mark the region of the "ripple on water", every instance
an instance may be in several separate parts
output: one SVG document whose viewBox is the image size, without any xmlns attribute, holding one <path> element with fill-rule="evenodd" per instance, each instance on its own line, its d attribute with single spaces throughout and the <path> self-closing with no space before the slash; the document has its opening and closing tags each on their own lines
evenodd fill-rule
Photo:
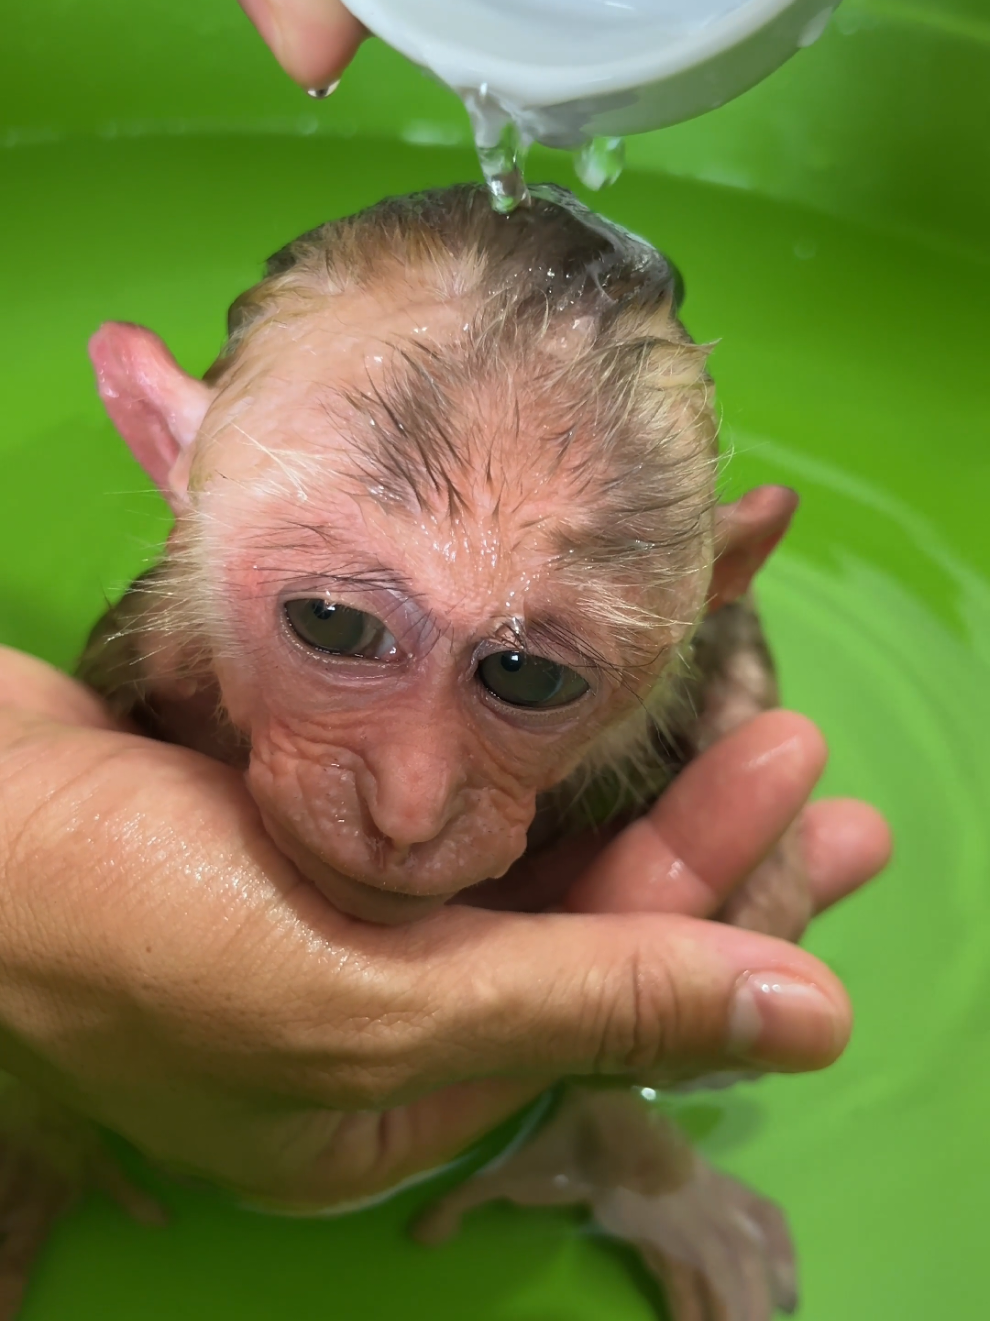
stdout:
<svg viewBox="0 0 990 1321">
<path fill-rule="evenodd" d="M 919 1085 L 946 1072 L 951 1060 L 968 1050 L 974 1017 L 987 1002 L 990 983 L 990 759 L 986 755 L 990 718 L 990 584 L 953 553 L 935 527 L 889 494 L 815 459 L 760 441 L 758 453 L 812 501 L 816 485 L 850 506 L 851 518 L 881 523 L 890 545 L 904 538 L 936 568 L 946 586 L 947 612 L 938 614 L 891 570 L 845 550 L 838 535 L 828 563 L 814 562 L 784 548 L 760 579 L 760 600 L 781 669 L 786 703 L 815 717 L 825 730 L 833 756 L 825 792 L 862 796 L 882 808 L 893 826 L 896 850 L 893 865 L 874 886 L 821 921 L 809 942 L 848 982 L 857 1012 L 858 1028 L 846 1057 L 825 1075 L 800 1080 L 783 1078 L 683 1102 L 685 1121 L 714 1151 L 732 1148 L 758 1128 L 772 1128 L 774 1145 L 801 1148 L 822 1124 L 822 1111 L 807 1101 L 819 1088 L 833 1130 L 867 1107 L 909 1105 Z"/>
</svg>

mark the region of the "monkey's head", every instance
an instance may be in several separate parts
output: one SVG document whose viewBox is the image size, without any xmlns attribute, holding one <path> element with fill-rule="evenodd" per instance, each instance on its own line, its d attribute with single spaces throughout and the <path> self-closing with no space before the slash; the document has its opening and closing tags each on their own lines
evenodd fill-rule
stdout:
<svg viewBox="0 0 990 1321">
<path fill-rule="evenodd" d="M 250 746 L 247 780 L 275 843 L 344 911 L 375 920 L 404 920 L 505 869 L 523 853 L 538 795 L 595 766 L 635 755 L 662 714 L 666 682 L 703 611 L 740 594 L 783 530 L 790 510 L 773 498 L 714 509 L 716 427 L 704 348 L 693 343 L 677 320 L 675 272 L 651 246 L 589 212 L 562 189 L 535 189 L 532 205 L 500 217 L 479 187 L 460 186 L 383 203 L 305 234 L 270 260 L 266 277 L 232 306 L 225 350 L 202 381 L 185 374 L 151 332 L 121 323 L 104 326 L 90 344 L 102 397 L 116 426 L 177 514 L 169 549 L 163 630 L 191 662 L 176 669 L 176 692 L 216 679 L 225 713 Z"/>
</svg>

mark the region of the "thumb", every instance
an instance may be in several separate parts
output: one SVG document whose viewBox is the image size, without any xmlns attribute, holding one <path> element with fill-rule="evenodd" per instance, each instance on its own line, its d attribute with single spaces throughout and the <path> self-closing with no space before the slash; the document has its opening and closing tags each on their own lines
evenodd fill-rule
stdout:
<svg viewBox="0 0 990 1321">
<path fill-rule="evenodd" d="M 851 1029 L 850 1003 L 836 976 L 804 950 L 767 936 L 693 918 L 662 914 L 507 914 L 452 907 L 408 928 L 376 929 L 377 957 L 391 965 L 390 991 L 407 1006 L 420 999 L 420 1012 L 406 1017 L 402 1044 L 393 1036 L 390 1064 L 393 1097 L 405 1099 L 444 1084 L 491 1076 L 637 1075 L 645 1071 L 674 1077 L 746 1066 L 765 1071 L 804 1071 L 826 1067 L 843 1051 Z M 415 970 L 415 986 L 396 986 L 398 969 Z"/>
</svg>

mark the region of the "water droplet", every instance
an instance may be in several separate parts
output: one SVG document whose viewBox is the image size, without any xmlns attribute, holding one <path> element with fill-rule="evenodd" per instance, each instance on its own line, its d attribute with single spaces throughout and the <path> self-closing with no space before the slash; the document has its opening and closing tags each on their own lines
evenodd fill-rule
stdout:
<svg viewBox="0 0 990 1321">
<path fill-rule="evenodd" d="M 590 189 L 596 191 L 607 185 L 613 184 L 619 177 L 623 169 L 625 156 L 624 139 L 617 137 L 599 137 L 588 142 L 574 154 L 574 165 L 576 173 L 583 184 Z"/>
<path fill-rule="evenodd" d="M 519 205 L 528 201 L 529 195 L 523 172 L 524 151 L 517 128 L 511 121 L 506 124 L 498 143 L 492 147 L 478 147 L 478 157 L 490 193 L 493 209 L 502 214 L 509 214 Z"/>
<path fill-rule="evenodd" d="M 312 88 L 307 89 L 307 94 L 311 99 L 322 100 L 328 98 L 339 86 L 340 79 L 338 79 L 325 86 Z"/>
<path fill-rule="evenodd" d="M 523 170 L 525 158 L 531 139 L 523 133 L 508 113 L 489 96 L 487 87 L 484 83 L 478 91 L 462 94 L 471 120 L 478 157 L 494 209 L 501 214 L 508 214 L 530 200 Z"/>
</svg>

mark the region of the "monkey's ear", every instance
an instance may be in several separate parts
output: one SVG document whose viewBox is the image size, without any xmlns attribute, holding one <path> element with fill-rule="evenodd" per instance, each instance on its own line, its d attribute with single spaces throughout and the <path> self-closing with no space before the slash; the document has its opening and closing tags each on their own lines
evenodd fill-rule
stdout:
<svg viewBox="0 0 990 1321">
<path fill-rule="evenodd" d="M 716 554 L 708 608 L 711 612 L 742 597 L 748 590 L 753 579 L 787 530 L 799 501 L 797 493 L 782 486 L 762 486 L 749 492 L 736 502 L 719 506 L 716 516 L 715 549 Z"/>
<path fill-rule="evenodd" d="M 212 398 L 211 388 L 182 370 L 162 341 L 149 330 L 132 324 L 111 322 L 103 325 L 89 341 L 89 352 L 96 374 L 99 393 L 109 416 L 134 455 L 175 511 L 185 504 L 189 465 L 180 461 L 197 434 Z"/>
</svg>

